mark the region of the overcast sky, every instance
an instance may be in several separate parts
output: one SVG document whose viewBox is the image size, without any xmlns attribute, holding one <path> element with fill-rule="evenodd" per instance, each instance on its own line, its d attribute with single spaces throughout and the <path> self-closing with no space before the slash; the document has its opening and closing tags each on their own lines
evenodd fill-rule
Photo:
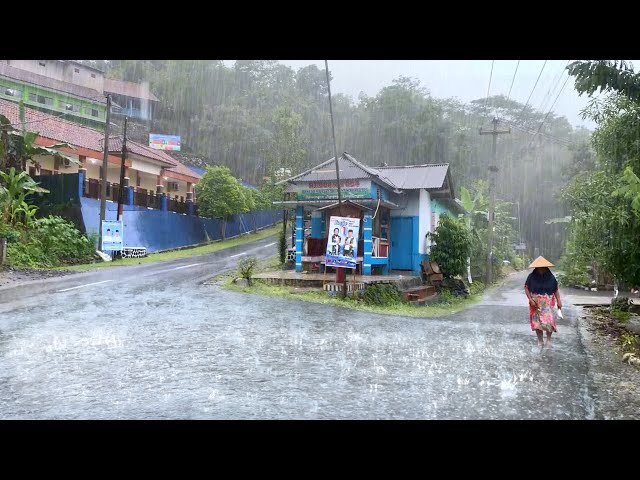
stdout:
<svg viewBox="0 0 640 480">
<path fill-rule="evenodd" d="M 486 97 L 493 60 L 329 60 L 329 68 L 332 73 L 332 93 L 345 93 L 356 99 L 361 91 L 372 96 L 400 75 L 417 78 L 430 92 L 432 96 L 440 98 L 456 97 L 465 102 L 480 98 Z M 529 103 L 536 109 L 547 112 L 556 98 L 568 77 L 565 68 L 568 60 L 548 60 Z M 553 109 L 554 113 L 565 116 L 573 126 L 584 126 L 593 129 L 596 125 L 589 120 L 583 120 L 580 116 L 580 112 L 589 101 L 585 96 L 580 97 L 575 90 L 573 78 L 569 78 Z M 511 93 L 511 98 L 524 104 L 529 96 L 545 61 L 541 60 L 522 60 L 519 65 Z M 490 95 L 501 94 L 508 95 L 518 60 L 495 60 L 491 77 Z M 325 60 L 279 60 L 284 64 L 296 69 L 312 63 L 323 69 Z"/>
</svg>

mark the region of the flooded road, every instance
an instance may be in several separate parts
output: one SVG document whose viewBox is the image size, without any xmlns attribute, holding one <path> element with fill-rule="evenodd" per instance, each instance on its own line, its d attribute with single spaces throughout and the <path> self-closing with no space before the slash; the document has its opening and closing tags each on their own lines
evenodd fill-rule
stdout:
<svg viewBox="0 0 640 480">
<path fill-rule="evenodd" d="M 173 275 L 133 276 L 121 281 L 36 296 L 0 312 L 0 418 L 9 419 L 578 419 L 599 418 L 573 310 L 568 307 L 552 350 L 539 351 L 528 323 L 526 304 L 522 299 L 523 273 L 512 276 L 500 290 L 464 312 L 438 319 L 389 317 L 324 305 L 246 295 L 201 284 L 207 270 L 179 269 Z M 206 262 L 210 271 L 238 260 L 227 255 Z M 274 254 L 276 246 L 261 249 L 261 255 Z"/>
</svg>

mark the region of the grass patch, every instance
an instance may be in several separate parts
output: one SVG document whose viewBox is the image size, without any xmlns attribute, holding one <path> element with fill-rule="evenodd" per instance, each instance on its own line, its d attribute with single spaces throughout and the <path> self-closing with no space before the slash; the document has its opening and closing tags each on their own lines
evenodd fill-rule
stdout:
<svg viewBox="0 0 640 480">
<path fill-rule="evenodd" d="M 121 259 L 110 262 L 104 262 L 76 265 L 69 267 L 60 267 L 55 270 L 82 271 L 87 271 L 102 268 L 122 266 L 127 266 L 152 263 L 172 260 L 207 254 L 264 239 L 277 234 L 282 227 L 277 225 L 260 231 L 254 234 L 252 233 L 224 241 L 218 241 L 205 245 L 196 247 L 157 253 L 151 253 L 147 257 L 128 259 Z"/>
<path fill-rule="evenodd" d="M 217 277 L 218 283 L 222 288 L 233 291 L 272 297 L 295 299 L 309 302 L 343 307 L 355 310 L 387 315 L 414 317 L 431 317 L 449 315 L 460 311 L 474 304 L 481 299 L 481 294 L 473 294 L 466 298 L 454 297 L 447 303 L 441 303 L 423 306 L 418 306 L 411 304 L 403 303 L 387 306 L 378 306 L 368 305 L 360 298 L 354 298 L 350 296 L 343 300 L 340 296 L 329 296 L 324 292 L 316 289 L 310 290 L 299 287 L 275 285 L 266 283 L 259 279 L 254 279 L 253 287 L 245 287 L 237 285 L 231 281 L 238 276 L 237 272 L 223 274 Z M 281 264 L 278 258 L 275 256 L 259 263 L 255 273 L 277 270 Z"/>
</svg>

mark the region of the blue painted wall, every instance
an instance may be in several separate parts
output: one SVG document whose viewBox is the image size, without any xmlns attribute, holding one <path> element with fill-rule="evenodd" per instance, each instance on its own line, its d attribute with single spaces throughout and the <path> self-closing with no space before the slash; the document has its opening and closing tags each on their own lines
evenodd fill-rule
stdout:
<svg viewBox="0 0 640 480">
<path fill-rule="evenodd" d="M 380 192 L 382 201 L 383 200 L 389 200 L 390 196 L 390 195 L 389 191 L 377 184 L 372 182 L 371 187 L 371 198 L 376 199 L 377 199 L 378 192 Z"/>
<path fill-rule="evenodd" d="M 145 247 L 148 252 L 154 252 L 194 245 L 221 239 L 220 220 L 203 218 L 134 206 L 124 206 L 123 218 L 125 227 L 124 240 L 125 246 L 136 246 Z M 273 210 L 234 216 L 227 224 L 225 235 L 227 239 L 252 231 L 256 228 L 261 228 L 272 225 L 282 219 L 282 211 Z M 83 197 L 81 201 L 81 209 L 86 233 L 98 233 L 100 205 L 99 200 Z M 117 215 L 117 204 L 107 202 L 106 220 L 115 220 Z"/>
</svg>

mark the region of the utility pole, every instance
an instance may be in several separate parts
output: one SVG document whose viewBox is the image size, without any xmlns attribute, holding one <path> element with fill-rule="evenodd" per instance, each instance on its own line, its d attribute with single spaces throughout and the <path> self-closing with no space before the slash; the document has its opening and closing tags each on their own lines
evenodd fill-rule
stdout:
<svg viewBox="0 0 640 480">
<path fill-rule="evenodd" d="M 111 94 L 106 94 L 107 102 L 106 119 L 104 145 L 101 188 L 100 199 L 100 223 L 98 231 L 99 233 L 99 240 L 98 249 L 102 249 L 102 223 L 105 219 L 106 209 L 107 174 L 108 164 L 109 142 L 110 117 L 111 109 Z"/>
<path fill-rule="evenodd" d="M 330 116 L 331 122 L 334 153 L 336 173 L 337 184 L 338 206 L 340 214 L 343 215 L 341 196 L 341 192 L 339 168 L 339 160 L 337 154 L 337 149 L 335 135 L 334 121 L 332 109 L 332 105 L 330 85 L 330 78 L 329 74 L 328 61 L 325 59 L 325 69 L 327 81 L 329 106 L 330 108 Z M 347 293 L 346 270 L 345 268 L 336 267 L 336 283 L 342 283 L 343 286 L 342 297 L 345 298 Z"/>
<path fill-rule="evenodd" d="M 118 201 L 117 220 L 119 221 L 123 213 L 123 208 L 124 192 L 125 188 L 124 183 L 125 171 L 126 145 L 126 135 L 127 123 L 128 117 L 125 117 L 124 128 L 124 132 L 122 146 L 121 160 L 120 179 Z"/>
<path fill-rule="evenodd" d="M 492 258 L 494 227 L 495 205 L 495 177 L 498 170 L 497 164 L 497 135 L 502 134 L 510 134 L 512 130 L 498 130 L 497 128 L 499 121 L 495 116 L 492 121 L 494 127 L 490 130 L 486 130 L 480 129 L 480 135 L 492 135 L 492 163 L 489 167 L 489 195 L 490 199 L 489 212 L 488 251 L 486 279 L 486 285 L 489 286 L 492 282 Z"/>
</svg>

